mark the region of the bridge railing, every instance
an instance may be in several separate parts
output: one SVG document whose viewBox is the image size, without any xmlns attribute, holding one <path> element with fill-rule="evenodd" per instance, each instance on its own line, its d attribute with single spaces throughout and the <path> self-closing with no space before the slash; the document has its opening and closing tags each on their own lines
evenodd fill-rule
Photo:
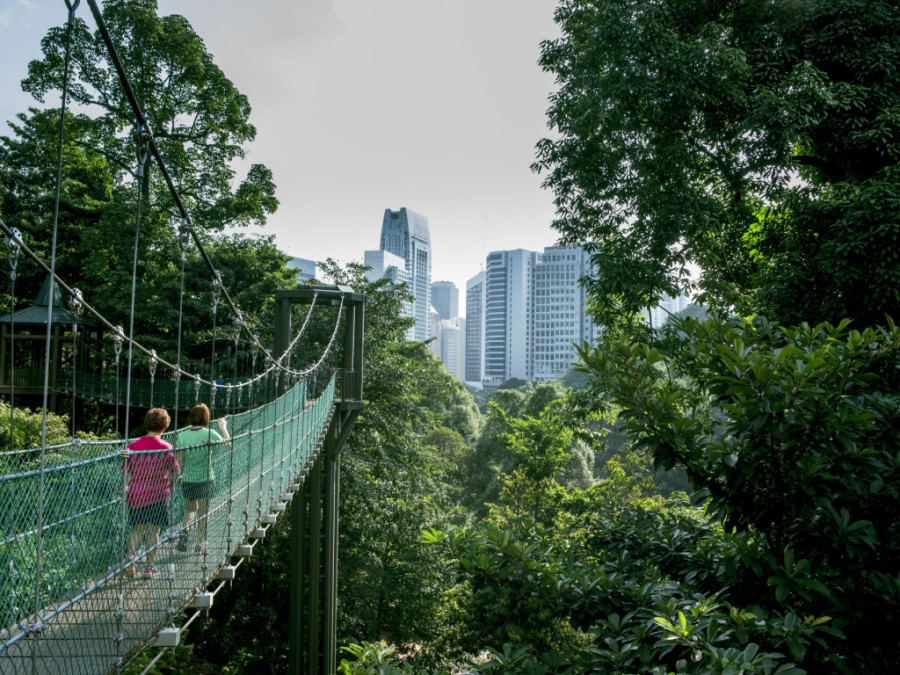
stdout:
<svg viewBox="0 0 900 675">
<path fill-rule="evenodd" d="M 333 376 L 315 399 L 307 398 L 306 383 L 301 381 L 271 403 L 229 417 L 230 440 L 180 451 L 205 451 L 216 481 L 207 514 L 185 523 L 183 488 L 176 482 L 168 506 L 171 525 L 162 529 L 154 553 L 159 575 L 141 574 L 148 563 L 149 550 L 138 550 L 130 564 L 125 555 L 129 530 L 122 454 L 126 441 L 67 444 L 46 449 L 42 471 L 33 451 L 0 452 L 0 548 L 0 673 L 107 673 L 150 642 L 160 629 L 173 628 L 174 615 L 191 604 L 212 602 L 204 591 L 213 579 L 233 576 L 232 558 L 247 555 L 290 498 L 291 488 L 317 455 L 333 409 L 336 382 Z M 207 522 L 206 548 L 199 547 L 200 518 Z M 179 550 L 180 534 L 191 531 L 188 550 Z M 165 434 L 172 441 L 175 432 Z"/>
<path fill-rule="evenodd" d="M 234 381 L 226 377 L 217 387 L 215 398 L 211 397 L 210 385 L 206 384 L 197 389 L 193 380 L 184 378 L 177 382 L 171 379 L 150 380 L 132 377 L 130 385 L 125 378 L 107 374 L 77 372 L 60 374 L 58 388 L 67 393 L 112 404 L 117 401 L 122 405 L 126 404 L 126 399 L 130 392 L 132 406 L 139 407 L 159 406 L 170 410 L 176 406 L 176 389 L 179 409 L 188 409 L 199 402 L 211 404 L 219 411 L 233 409 L 244 410 L 270 401 L 272 397 L 270 383 L 263 382 L 252 389 L 246 387 L 234 388 L 230 395 L 226 387 Z"/>
</svg>

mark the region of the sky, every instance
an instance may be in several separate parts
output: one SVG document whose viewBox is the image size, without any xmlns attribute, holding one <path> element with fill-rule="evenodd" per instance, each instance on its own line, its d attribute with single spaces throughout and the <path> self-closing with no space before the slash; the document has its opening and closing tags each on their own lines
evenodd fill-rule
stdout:
<svg viewBox="0 0 900 675">
<path fill-rule="evenodd" d="M 428 217 L 432 242 L 432 280 L 452 280 L 460 289 L 462 306 L 466 281 L 482 269 L 486 252 L 505 249 L 541 250 L 557 241 L 549 225 L 554 216 L 553 196 L 530 169 L 537 141 L 548 135 L 545 112 L 555 83 L 537 64 L 541 41 L 558 35 L 552 16 L 556 0 L 195 0 L 158 0 L 160 15 L 179 13 L 187 18 L 227 77 L 249 98 L 258 138 L 248 147 L 246 163 L 264 163 L 273 171 L 280 207 L 261 231 L 275 234 L 279 247 L 292 256 L 314 259 L 362 260 L 364 250 L 377 249 L 384 210 L 406 207 Z M 50 26 L 64 24 L 67 11 L 63 0 L 0 0 L 0 122 L 4 123 L 35 102 L 19 89 L 29 61 L 40 56 L 40 40 Z M 94 26 L 86 2 L 81 3 L 77 15 Z"/>
</svg>

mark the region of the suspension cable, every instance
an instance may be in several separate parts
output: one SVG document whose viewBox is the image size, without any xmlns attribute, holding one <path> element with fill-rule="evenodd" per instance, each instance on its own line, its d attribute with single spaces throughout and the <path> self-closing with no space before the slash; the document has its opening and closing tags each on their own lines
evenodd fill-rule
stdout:
<svg viewBox="0 0 900 675">
<path fill-rule="evenodd" d="M 189 241 L 188 224 L 183 218 L 178 225 L 178 239 L 180 250 L 180 284 L 177 341 L 176 368 L 174 375 L 174 384 L 175 392 L 174 401 L 175 429 L 178 429 L 178 420 L 179 400 L 181 373 L 182 339 L 184 295 L 185 271 L 186 258 Z"/>
<path fill-rule="evenodd" d="M 58 159 L 52 229 L 49 295 L 48 300 L 43 391 L 43 406 L 41 432 L 40 473 L 39 482 L 37 524 L 38 533 L 36 542 L 35 565 L 34 632 L 41 633 L 43 628 L 40 616 L 41 604 L 40 596 L 42 575 L 43 513 L 44 474 L 46 463 L 46 439 L 47 427 L 49 378 L 55 278 L 56 256 L 63 159 L 66 108 L 67 104 L 69 71 L 71 56 L 71 39 L 75 21 L 75 12 L 81 0 L 65 0 L 68 12 L 64 66 L 63 70 L 58 149 Z M 36 664 L 32 650 L 32 670 L 34 671 Z"/>
<path fill-rule="evenodd" d="M 153 137 L 152 130 L 133 90 L 98 6 L 96 0 L 87 0 L 88 4 L 116 71 L 126 97 L 136 118 L 146 134 L 147 145 L 158 166 L 180 215 L 190 226 L 190 234 L 201 256 L 215 279 L 218 273 L 197 232 L 189 212 L 183 202 Z M 223 286 L 222 295 L 234 315 L 241 321 L 242 327 L 253 342 L 260 342 L 244 321 L 241 313 L 225 287 Z M 268 362 L 277 362 L 270 352 L 260 345 L 261 350 Z M 280 363 L 276 363 L 277 368 L 285 370 Z"/>
<path fill-rule="evenodd" d="M 22 237 L 18 229 L 12 227 L 11 234 L 7 239 L 7 245 L 9 249 L 8 262 L 10 268 L 11 292 L 10 335 L 10 451 L 15 449 L 14 432 L 15 384 L 15 284 L 20 244 Z"/>
<path fill-rule="evenodd" d="M 137 265 L 139 253 L 140 227 L 142 198 L 147 177 L 145 170 L 146 162 L 148 155 L 146 149 L 146 138 L 144 130 L 148 125 L 140 121 L 135 131 L 135 140 L 138 146 L 137 153 L 138 162 L 136 179 L 137 189 L 137 200 L 135 224 L 134 247 L 131 289 L 128 340 L 129 344 L 128 355 L 128 366 L 126 390 L 125 439 L 129 437 L 130 425 L 131 386 L 133 371 L 134 323 L 137 275 Z"/>
</svg>

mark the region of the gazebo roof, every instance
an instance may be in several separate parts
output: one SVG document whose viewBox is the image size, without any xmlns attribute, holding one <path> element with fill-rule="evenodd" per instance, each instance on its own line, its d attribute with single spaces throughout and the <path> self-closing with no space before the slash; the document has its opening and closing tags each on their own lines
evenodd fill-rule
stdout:
<svg viewBox="0 0 900 675">
<path fill-rule="evenodd" d="M 91 327 L 97 325 L 93 320 L 73 314 L 65 305 L 62 294 L 57 284 L 48 276 L 38 294 L 33 306 L 25 309 L 18 310 L 14 313 L 0 316 L 0 323 L 14 323 L 20 325 L 47 325 L 48 310 L 51 288 L 53 295 L 53 307 L 51 324 L 69 324 L 76 323 L 81 326 Z"/>
</svg>

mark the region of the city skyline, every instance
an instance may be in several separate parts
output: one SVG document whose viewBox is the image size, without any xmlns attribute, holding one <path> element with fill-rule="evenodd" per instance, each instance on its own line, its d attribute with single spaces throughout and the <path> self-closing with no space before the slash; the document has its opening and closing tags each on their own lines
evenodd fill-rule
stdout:
<svg viewBox="0 0 900 675">
<path fill-rule="evenodd" d="M 354 0 L 242 3 L 237 0 L 158 0 L 159 13 L 185 15 L 227 77 L 247 96 L 253 108 L 250 120 L 259 131 L 238 174 L 250 163 L 262 162 L 272 169 L 281 205 L 264 229 L 250 230 L 275 234 L 278 247 L 292 257 L 315 260 L 362 261 L 362 250 L 378 248 L 377 223 L 384 208 L 408 207 L 428 216 L 435 250 L 433 278 L 453 281 L 459 289 L 482 268 L 487 252 L 512 245 L 539 250 L 558 239 L 549 226 L 554 216 L 553 195 L 540 187 L 541 177 L 530 172 L 537 142 L 548 134 L 545 115 L 554 81 L 537 66 L 541 41 L 555 37 L 554 0 L 465 0 L 442 4 L 409 0 Z M 0 135 L 10 133 L 6 123 L 30 106 L 51 107 L 59 104 L 51 94 L 41 106 L 19 88 L 30 61 L 40 57 L 40 42 L 50 27 L 65 24 L 66 6 L 51 0 L 13 0 L 0 6 Z M 93 29 L 93 20 L 83 2 L 76 14 Z"/>
</svg>

